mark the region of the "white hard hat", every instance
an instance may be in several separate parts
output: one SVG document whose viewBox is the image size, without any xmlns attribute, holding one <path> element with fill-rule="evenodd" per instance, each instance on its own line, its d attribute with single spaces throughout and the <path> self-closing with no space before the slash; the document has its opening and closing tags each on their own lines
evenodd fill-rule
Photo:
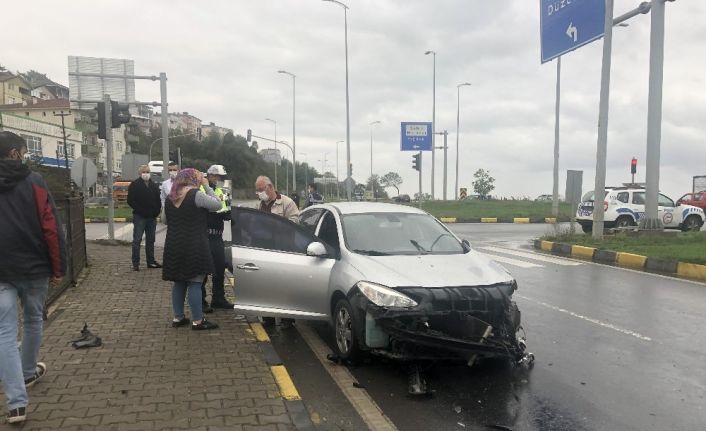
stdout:
<svg viewBox="0 0 706 431">
<path fill-rule="evenodd" d="M 208 168 L 207 173 L 208 174 L 219 175 L 223 176 L 227 175 L 227 173 L 223 165 L 213 165 Z"/>
</svg>

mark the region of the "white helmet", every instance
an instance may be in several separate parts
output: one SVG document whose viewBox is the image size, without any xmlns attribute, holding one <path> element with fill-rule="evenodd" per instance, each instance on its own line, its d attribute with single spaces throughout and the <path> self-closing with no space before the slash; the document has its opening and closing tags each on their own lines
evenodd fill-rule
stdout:
<svg viewBox="0 0 706 431">
<path fill-rule="evenodd" d="M 208 174 L 218 175 L 223 176 L 227 175 L 227 173 L 223 165 L 213 165 L 208 168 L 207 173 Z"/>
</svg>

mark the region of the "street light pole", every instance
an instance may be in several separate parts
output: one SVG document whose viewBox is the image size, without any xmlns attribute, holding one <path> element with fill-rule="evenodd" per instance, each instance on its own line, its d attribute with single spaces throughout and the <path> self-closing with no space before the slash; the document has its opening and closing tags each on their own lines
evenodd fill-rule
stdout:
<svg viewBox="0 0 706 431">
<path fill-rule="evenodd" d="M 275 182 L 275 189 L 278 190 L 277 169 L 277 137 L 277 123 L 274 119 L 266 118 L 265 121 L 273 122 L 274 126 L 274 137 L 275 155 L 274 170 Z"/>
<path fill-rule="evenodd" d="M 460 88 L 464 86 L 471 86 L 471 84 L 467 82 L 457 84 L 457 121 L 456 144 L 456 159 L 455 182 L 455 200 L 458 200 L 459 186 L 459 160 L 460 156 L 459 149 L 460 120 Z"/>
<path fill-rule="evenodd" d="M 373 172 L 373 125 L 382 123 L 378 120 L 369 123 L 370 135 L 370 176 L 372 180 Z M 372 182 L 371 183 L 371 190 L 375 195 L 374 188 Z"/>
<path fill-rule="evenodd" d="M 555 121 L 555 134 L 554 153 L 553 176 L 552 213 L 554 217 L 558 217 L 558 212 L 559 204 L 558 206 L 559 174 L 559 159 L 560 137 L 560 94 L 561 60 L 561 56 L 557 57 L 556 82 Z"/>
<path fill-rule="evenodd" d="M 344 142 L 346 141 L 337 141 L 336 144 L 336 183 L 337 199 L 340 200 L 340 190 L 339 177 L 340 179 L 339 172 L 339 144 Z"/>
<path fill-rule="evenodd" d="M 345 48 L 345 67 L 346 71 L 345 76 L 346 98 L 346 156 L 347 166 L 346 170 L 347 174 L 347 198 L 349 201 L 352 199 L 351 162 L 350 133 L 350 121 L 349 98 L 349 81 L 348 58 L 347 18 L 347 14 L 348 6 L 337 0 L 322 0 L 325 1 L 335 3 L 344 8 L 344 26 Z"/>
<path fill-rule="evenodd" d="M 435 186 L 434 188 L 435 180 L 435 148 L 436 150 L 435 141 L 435 101 L 436 61 L 436 51 L 430 50 L 425 52 L 425 55 L 433 54 L 433 95 L 432 118 L 432 149 L 431 172 L 431 190 L 432 200 L 436 199 L 435 198 Z"/>
<path fill-rule="evenodd" d="M 293 180 L 293 189 L 295 193 L 297 193 L 296 178 L 296 137 L 295 128 L 296 120 L 295 122 L 296 112 L 296 75 L 287 71 L 283 70 L 279 70 L 278 73 L 288 75 L 292 77 L 293 110 L 292 119 L 292 144 L 293 172 L 292 176 Z"/>
</svg>

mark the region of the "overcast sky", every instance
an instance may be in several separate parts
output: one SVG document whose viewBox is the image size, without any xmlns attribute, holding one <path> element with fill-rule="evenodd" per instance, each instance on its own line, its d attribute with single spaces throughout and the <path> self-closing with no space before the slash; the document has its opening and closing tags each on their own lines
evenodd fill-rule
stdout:
<svg viewBox="0 0 706 431">
<path fill-rule="evenodd" d="M 292 79 L 276 72 L 282 68 L 297 75 L 297 159 L 319 167 L 326 151 L 330 171 L 336 171 L 336 142 L 346 138 L 343 9 L 320 0 L 204 1 L 124 1 L 116 2 L 32 0 L 3 4 L 3 46 L 0 63 L 12 71 L 37 70 L 68 86 L 67 55 L 133 59 L 137 74 L 168 73 L 170 111 L 188 111 L 204 121 L 230 127 L 243 136 L 249 127 L 256 135 L 273 136 L 273 125 L 264 118 L 277 119 L 279 138 L 292 142 Z M 453 197 L 456 151 L 456 84 L 467 81 L 474 85 L 460 89 L 460 187 L 470 187 L 474 170 L 487 168 L 496 179 L 496 195 L 533 197 L 552 191 L 556 62 L 540 65 L 539 0 L 350 0 L 348 17 L 351 144 L 354 179 L 364 181 L 370 174 L 370 121 L 382 121 L 374 127 L 374 173 L 398 172 L 403 178 L 402 192 L 413 194 L 418 188 L 417 172 L 411 168 L 412 153 L 400 153 L 400 121 L 432 121 L 432 58 L 423 52 L 436 50 L 436 129 L 449 131 L 448 194 Z M 706 174 L 706 1 L 681 0 L 667 4 L 660 189 L 675 199 L 691 189 L 691 176 Z M 629 181 L 629 161 L 634 155 L 639 160 L 637 180 L 644 180 L 650 15 L 639 15 L 614 32 L 607 185 Z M 566 169 L 584 170 L 583 191 L 593 189 L 596 148 L 602 41 L 597 41 L 562 57 L 560 193 L 564 193 Z M 138 81 L 137 98 L 143 101 L 159 100 L 159 84 Z M 443 151 L 437 151 L 436 196 L 442 195 Z M 615 16 L 637 7 L 638 0 L 615 0 Z M 424 153 L 424 192 L 430 192 L 430 156 Z M 345 170 L 345 146 L 340 145 L 339 164 L 342 178 Z"/>
</svg>

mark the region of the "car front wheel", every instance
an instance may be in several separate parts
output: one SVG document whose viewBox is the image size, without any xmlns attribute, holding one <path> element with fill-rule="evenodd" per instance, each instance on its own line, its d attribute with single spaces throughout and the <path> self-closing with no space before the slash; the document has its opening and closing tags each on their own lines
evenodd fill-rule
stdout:
<svg viewBox="0 0 706 431">
<path fill-rule="evenodd" d="M 359 329 L 352 307 L 347 299 L 341 298 L 336 304 L 334 311 L 333 325 L 336 351 L 341 359 L 346 360 L 355 360 L 359 358 L 361 354 L 358 337 Z"/>
<path fill-rule="evenodd" d="M 684 221 L 682 227 L 682 231 L 699 231 L 702 225 L 701 221 L 697 215 L 691 215 Z"/>
<path fill-rule="evenodd" d="M 634 221 L 631 217 L 627 216 L 620 216 L 616 221 L 616 227 L 620 228 L 624 228 L 636 225 Z"/>
</svg>

